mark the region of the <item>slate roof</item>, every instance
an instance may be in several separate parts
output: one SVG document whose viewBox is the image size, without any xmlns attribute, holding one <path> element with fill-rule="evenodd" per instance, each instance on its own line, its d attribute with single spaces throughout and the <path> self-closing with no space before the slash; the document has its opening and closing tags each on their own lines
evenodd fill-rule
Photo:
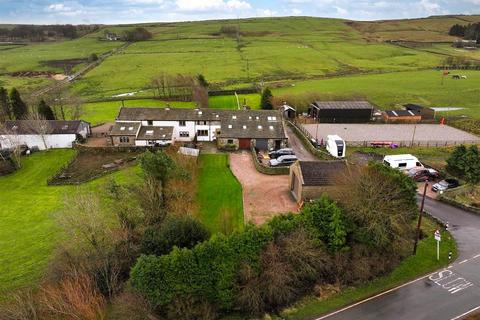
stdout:
<svg viewBox="0 0 480 320">
<path fill-rule="evenodd" d="M 85 121 L 79 120 L 73 120 L 69 121 L 65 120 L 39 120 L 48 126 L 48 130 L 41 130 L 45 133 L 52 134 L 75 134 L 79 132 L 79 128 L 80 124 Z M 15 133 L 16 134 L 39 134 L 38 129 L 38 125 L 37 120 L 16 120 L 14 121 L 6 121 L 2 129 L 2 133 L 7 134 Z"/>
<path fill-rule="evenodd" d="M 277 110 L 242 110 L 220 109 L 195 109 L 173 108 L 121 108 L 116 121 L 144 121 L 148 120 L 161 121 L 178 121 L 182 120 L 189 121 L 219 121 L 221 124 L 220 133 L 220 137 L 227 138 L 280 139 L 285 138 L 281 112 Z"/>
<path fill-rule="evenodd" d="M 136 139 L 139 140 L 172 140 L 173 130 L 174 128 L 170 126 L 141 126 L 140 130 Z"/>
<path fill-rule="evenodd" d="M 418 116 L 418 114 L 416 114 L 412 111 L 408 110 L 388 110 L 384 112 L 389 116 L 387 117 L 407 117 Z"/>
<path fill-rule="evenodd" d="M 112 128 L 110 132 L 110 135 L 115 136 L 136 136 L 137 133 L 142 123 L 138 122 L 116 122 Z"/>
<path fill-rule="evenodd" d="M 316 101 L 311 105 L 318 109 L 342 109 L 346 110 L 359 109 L 369 109 L 369 110 L 373 109 L 373 106 L 367 101 Z"/>
<path fill-rule="evenodd" d="M 345 170 L 347 166 L 344 161 L 299 161 L 299 163 L 305 186 L 329 186 L 335 184 L 335 179 L 337 174 Z"/>
<path fill-rule="evenodd" d="M 273 110 L 269 111 L 251 110 L 238 110 L 227 115 L 224 114 L 221 121 L 220 137 L 225 138 L 240 138 L 263 139 L 285 139 L 285 134 L 281 114 L 279 111 Z"/>
</svg>

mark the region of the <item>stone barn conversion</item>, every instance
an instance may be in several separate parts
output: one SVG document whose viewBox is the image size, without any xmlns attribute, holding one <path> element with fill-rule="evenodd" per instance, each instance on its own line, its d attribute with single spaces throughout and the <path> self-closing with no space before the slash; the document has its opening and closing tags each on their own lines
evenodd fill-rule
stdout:
<svg viewBox="0 0 480 320">
<path fill-rule="evenodd" d="M 347 169 L 347 164 L 343 161 L 298 161 L 290 167 L 290 191 L 298 204 L 307 200 L 319 198 L 324 193 L 329 193 L 336 184 L 336 180 L 337 176 Z"/>
<path fill-rule="evenodd" d="M 218 147 L 231 150 L 248 149 L 252 146 L 261 150 L 277 149 L 285 146 L 287 139 L 284 130 L 281 110 L 236 110 L 214 109 L 186 109 L 165 107 L 167 108 L 122 108 L 110 133 L 111 143 L 116 146 L 148 146 L 163 145 L 178 142 L 216 142 Z"/>
<path fill-rule="evenodd" d="M 310 117 L 314 118 L 317 122 L 324 123 L 367 123 L 373 118 L 374 107 L 367 101 L 316 101 L 311 104 L 308 111 Z"/>
</svg>

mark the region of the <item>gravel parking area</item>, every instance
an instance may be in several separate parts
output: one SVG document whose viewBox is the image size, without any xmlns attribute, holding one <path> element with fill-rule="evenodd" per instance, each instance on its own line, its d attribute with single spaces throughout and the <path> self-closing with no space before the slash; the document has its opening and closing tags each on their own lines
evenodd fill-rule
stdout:
<svg viewBox="0 0 480 320">
<path fill-rule="evenodd" d="M 249 151 L 244 151 L 230 154 L 230 168 L 241 184 L 243 189 L 243 200 L 245 221 L 257 224 L 262 224 L 270 218 L 281 213 L 293 212 L 297 212 L 298 208 L 289 190 L 289 176 L 283 175 L 267 175 L 260 173 L 255 169 L 251 155 Z"/>
<path fill-rule="evenodd" d="M 415 142 L 421 145 L 430 145 L 435 146 L 436 143 L 443 145 L 447 144 L 450 145 L 457 143 L 472 142 L 480 143 L 480 138 L 464 131 L 446 125 L 432 124 L 419 124 L 415 125 L 411 124 L 325 124 L 318 124 L 318 130 L 316 124 L 309 124 L 303 125 L 310 133 L 314 137 L 317 133 L 317 139 L 326 141 L 326 135 L 336 134 L 343 138 L 346 142 L 360 142 L 385 141 L 402 144 L 410 145 L 413 137 Z"/>
</svg>

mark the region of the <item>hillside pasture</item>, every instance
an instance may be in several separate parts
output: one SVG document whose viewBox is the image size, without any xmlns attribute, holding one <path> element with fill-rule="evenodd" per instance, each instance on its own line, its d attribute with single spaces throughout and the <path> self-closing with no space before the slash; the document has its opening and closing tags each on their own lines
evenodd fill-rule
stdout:
<svg viewBox="0 0 480 320">
<path fill-rule="evenodd" d="M 466 75 L 469 79 L 455 80 L 448 76 L 444 78 L 444 82 L 442 86 L 442 71 L 426 70 L 424 71 L 402 72 L 382 74 L 362 75 L 339 77 L 321 80 L 314 80 L 291 82 L 289 86 L 272 90 L 274 95 L 301 95 L 307 93 L 314 93 L 325 96 L 332 95 L 341 97 L 364 96 L 370 101 L 382 109 L 390 109 L 401 108 L 400 104 L 413 103 L 435 107 L 459 107 L 464 109 L 456 111 L 450 111 L 445 115 L 465 115 L 480 118 L 480 108 L 479 89 L 480 83 L 480 71 L 451 71 L 459 74 Z"/>
<path fill-rule="evenodd" d="M 285 79 L 304 79 L 356 73 L 401 71 L 423 69 L 437 65 L 443 56 L 388 44 L 370 43 L 362 39 L 360 33 L 342 20 L 304 17 L 245 19 L 239 21 L 240 35 L 238 40 L 232 35 L 221 33 L 222 26 L 236 26 L 238 21 L 212 21 L 151 25 L 145 26 L 155 35 L 152 40 L 135 43 L 119 54 L 113 55 L 74 84 L 74 88 L 84 96 L 99 98 L 149 87 L 152 79 L 160 73 L 175 74 L 203 74 L 209 82 L 225 87 L 232 84 L 241 85 L 247 83 Z"/>
</svg>

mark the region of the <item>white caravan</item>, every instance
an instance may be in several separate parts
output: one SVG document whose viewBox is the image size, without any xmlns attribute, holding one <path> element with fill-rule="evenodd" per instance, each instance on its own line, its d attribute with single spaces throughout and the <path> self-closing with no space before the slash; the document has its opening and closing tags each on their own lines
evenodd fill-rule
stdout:
<svg viewBox="0 0 480 320">
<path fill-rule="evenodd" d="M 384 157 L 383 161 L 384 165 L 386 165 L 392 168 L 396 168 L 402 170 L 409 170 L 413 168 L 419 167 L 423 167 L 423 164 L 414 156 L 410 154 L 402 154 L 398 155 L 388 155 Z"/>
<path fill-rule="evenodd" d="M 345 142 L 340 136 L 336 135 L 327 135 L 326 146 L 327 151 L 334 157 L 339 158 L 344 158 L 345 156 L 346 146 Z"/>
</svg>

